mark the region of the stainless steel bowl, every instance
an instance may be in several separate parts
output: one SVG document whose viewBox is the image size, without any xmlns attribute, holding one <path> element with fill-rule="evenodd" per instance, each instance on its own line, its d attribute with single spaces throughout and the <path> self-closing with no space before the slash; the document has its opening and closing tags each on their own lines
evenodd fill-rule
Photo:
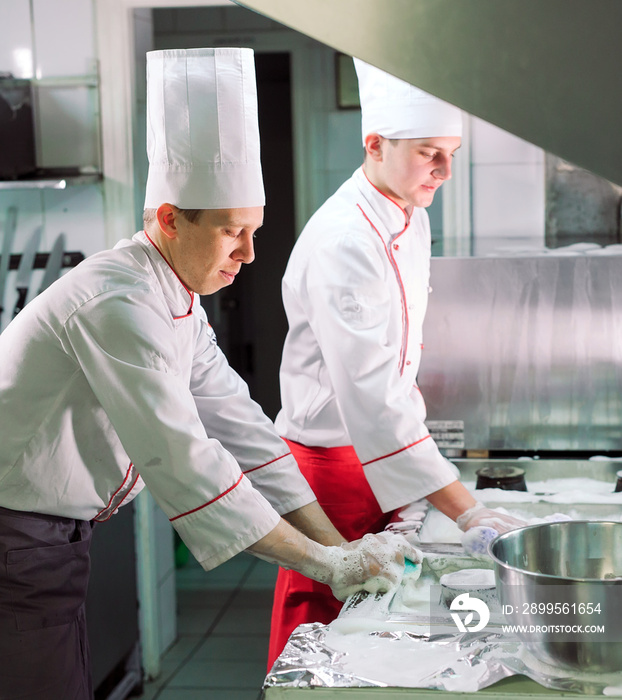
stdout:
<svg viewBox="0 0 622 700">
<path fill-rule="evenodd" d="M 514 632 L 535 657 L 557 667 L 576 670 L 605 672 L 622 670 L 622 522 L 586 521 L 566 521 L 529 526 L 500 535 L 488 547 L 493 561 L 498 595 L 507 624 L 516 626 Z M 604 625 L 604 632 L 597 629 Z"/>
</svg>

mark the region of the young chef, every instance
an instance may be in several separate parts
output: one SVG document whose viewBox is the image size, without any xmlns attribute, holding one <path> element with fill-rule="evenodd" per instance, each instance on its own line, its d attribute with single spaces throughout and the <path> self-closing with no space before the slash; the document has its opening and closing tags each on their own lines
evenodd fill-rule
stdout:
<svg viewBox="0 0 622 700">
<path fill-rule="evenodd" d="M 197 296 L 230 285 L 243 264 L 253 261 L 253 235 L 262 223 L 264 196 L 260 164 L 254 63 L 251 49 L 198 49 L 154 52 L 148 55 L 148 146 L 150 165 L 146 191 L 147 229 L 82 263 L 29 304 L 0 336 L 0 422 L 4 436 L 0 448 L 0 699 L 85 700 L 92 697 L 84 612 L 92 523 L 108 520 L 120 506 L 132 500 L 146 484 L 198 561 L 209 570 L 244 549 L 326 583 L 342 598 L 375 574 L 394 582 L 405 556 L 417 555 L 402 537 L 374 537 L 340 548 L 343 539 L 322 512 L 288 448 L 223 357 Z"/>
<path fill-rule="evenodd" d="M 333 524 L 349 540 L 384 529 L 396 510 L 424 498 L 467 530 L 478 525 L 494 525 L 499 532 L 522 524 L 482 507 L 457 479 L 457 470 L 440 453 L 424 424 L 426 408 L 416 380 L 423 345 L 422 328 L 429 293 L 430 230 L 427 212 L 436 191 L 451 175 L 451 159 L 461 143 L 461 111 L 382 71 L 355 59 L 361 102 L 364 164 L 310 219 L 294 247 L 283 280 L 283 298 L 289 324 L 281 367 L 282 409 L 275 422 Z M 340 608 L 329 589 L 294 572 L 279 571 L 273 611 L 269 663 L 277 657 L 292 630 L 303 622 L 333 620 Z"/>
</svg>

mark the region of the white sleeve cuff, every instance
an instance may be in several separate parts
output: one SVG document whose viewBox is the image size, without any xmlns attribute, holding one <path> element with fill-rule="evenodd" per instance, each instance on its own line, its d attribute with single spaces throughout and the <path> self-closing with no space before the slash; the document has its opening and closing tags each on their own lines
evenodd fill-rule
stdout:
<svg viewBox="0 0 622 700">
<path fill-rule="evenodd" d="M 174 519 L 172 524 L 197 560 L 206 571 L 214 568 L 250 546 L 269 533 L 280 522 L 280 516 L 257 490 L 253 489 L 249 480 L 243 477 L 235 488 L 213 502 Z"/>
<path fill-rule="evenodd" d="M 435 442 L 431 437 L 412 446 L 407 449 L 379 459 L 363 466 L 365 475 L 383 512 L 389 512 L 415 501 L 422 499 L 457 480 L 459 473 L 456 467 L 441 455 Z"/>
</svg>

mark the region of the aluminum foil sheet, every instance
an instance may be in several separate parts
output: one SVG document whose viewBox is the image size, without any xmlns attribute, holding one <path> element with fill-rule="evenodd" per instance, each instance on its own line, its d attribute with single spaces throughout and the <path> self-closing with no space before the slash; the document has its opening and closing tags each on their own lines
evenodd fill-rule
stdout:
<svg viewBox="0 0 622 700">
<path fill-rule="evenodd" d="M 390 630 L 342 635 L 331 630 L 330 625 L 311 623 L 297 628 L 266 678 L 264 688 L 279 686 L 298 688 L 410 687 L 461 692 L 473 692 L 489 686 L 506 677 L 522 674 L 550 689 L 589 695 L 622 696 L 622 673 L 608 674 L 573 673 L 546 665 L 534 657 L 520 643 L 504 641 L 498 634 L 465 634 L 428 636 L 403 630 Z"/>
<path fill-rule="evenodd" d="M 498 635 L 461 634 L 432 637 L 404 630 L 388 630 L 342 634 L 332 631 L 329 625 L 313 623 L 299 626 L 291 636 L 284 650 L 267 676 L 264 688 L 273 686 L 342 688 L 353 687 L 412 687 L 471 692 L 488 686 L 515 673 L 499 659 Z M 512 645 L 511 653 L 516 653 L 518 645 Z"/>
<path fill-rule="evenodd" d="M 589 695 L 622 696 L 622 672 L 607 674 L 569 671 L 551 666 L 534 657 L 523 644 L 500 633 L 500 629 L 490 631 L 435 634 L 430 632 L 430 621 L 420 616 L 391 615 L 375 619 L 341 616 L 328 626 L 317 623 L 302 625 L 296 629 L 266 678 L 264 687 L 283 686 L 294 688 L 350 688 L 373 687 L 416 688 L 463 692 L 475 692 L 511 675 L 523 675 L 550 689 Z"/>
</svg>

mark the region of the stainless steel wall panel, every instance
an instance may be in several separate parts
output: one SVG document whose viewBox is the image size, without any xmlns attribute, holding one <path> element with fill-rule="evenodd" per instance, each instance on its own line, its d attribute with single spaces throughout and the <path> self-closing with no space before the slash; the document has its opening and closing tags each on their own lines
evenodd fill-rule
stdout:
<svg viewBox="0 0 622 700">
<path fill-rule="evenodd" d="M 424 349 L 419 382 L 428 407 L 428 419 L 465 421 L 465 449 L 610 451 L 622 449 L 622 256 L 543 256 L 527 258 L 438 258 L 432 259 L 432 292 L 424 329 Z"/>
</svg>

